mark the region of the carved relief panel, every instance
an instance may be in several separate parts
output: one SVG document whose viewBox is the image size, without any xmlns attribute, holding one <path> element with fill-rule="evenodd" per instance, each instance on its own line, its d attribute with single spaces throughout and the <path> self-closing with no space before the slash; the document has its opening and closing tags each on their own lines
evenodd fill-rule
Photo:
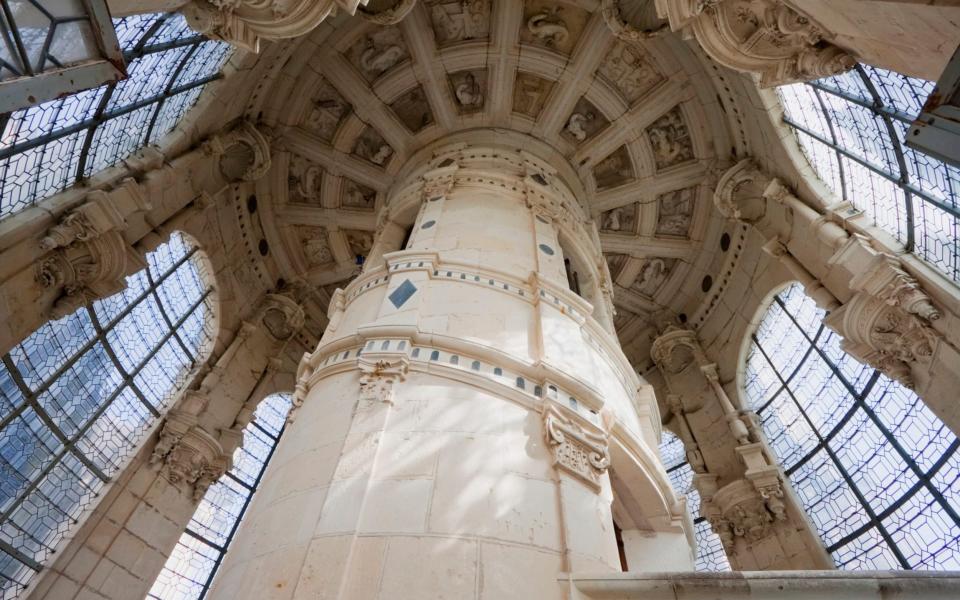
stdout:
<svg viewBox="0 0 960 600">
<path fill-rule="evenodd" d="M 303 125 L 305 129 L 317 135 L 325 141 L 332 142 L 337 130 L 344 120 L 350 113 L 352 108 L 334 87 L 325 79 L 321 79 L 318 83 L 313 97 L 311 101 L 311 106 Z"/>
<path fill-rule="evenodd" d="M 660 195 L 657 200 L 657 220 L 655 232 L 657 236 L 688 238 L 697 194 L 697 187 L 691 187 L 673 191 Z"/>
<path fill-rule="evenodd" d="M 542 47 L 566 56 L 570 55 L 590 17 L 590 13 L 574 5 L 550 0 L 527 0 L 524 4 L 524 14 L 520 29 L 520 43 Z"/>
<path fill-rule="evenodd" d="M 666 282 L 672 273 L 677 263 L 677 258 L 667 258 L 653 257 L 646 260 L 638 276 L 630 288 L 630 290 L 649 299 L 653 299 L 661 288 Z"/>
<path fill-rule="evenodd" d="M 577 103 L 564 125 L 561 135 L 570 142 L 577 145 L 589 139 L 605 128 L 609 123 L 605 116 L 590 102 L 583 96 Z"/>
<path fill-rule="evenodd" d="M 627 104 L 631 105 L 644 96 L 664 79 L 652 64 L 651 59 L 641 47 L 618 40 L 614 44 L 606 55 L 598 70 L 599 74 L 613 87 L 620 92 Z"/>
<path fill-rule="evenodd" d="M 632 161 L 625 145 L 619 148 L 601 161 L 594 167 L 593 172 L 597 189 L 604 189 L 621 185 L 635 178 Z"/>
<path fill-rule="evenodd" d="M 611 233 L 617 233 L 631 235 L 637 235 L 639 219 L 639 203 L 632 203 L 603 212 L 600 217 L 600 228 L 602 232 Z"/>
<path fill-rule="evenodd" d="M 353 210 L 374 211 L 376 203 L 376 191 L 368 187 L 344 177 L 341 182 L 340 208 Z"/>
<path fill-rule="evenodd" d="M 346 58 L 360 73 L 368 82 L 372 82 L 393 67 L 408 59 L 410 55 L 400 30 L 392 26 L 373 29 L 366 35 L 358 39 L 346 52 Z"/>
<path fill-rule="evenodd" d="M 435 37 L 438 45 L 442 45 L 474 39 L 481 39 L 489 36 L 490 7 L 490 0 L 427 0 L 425 4 L 428 8 Z"/>
<path fill-rule="evenodd" d="M 393 150 L 376 130 L 368 126 L 362 132 L 355 143 L 353 149 L 353 154 L 378 166 L 384 166 L 393 154 Z"/>
<path fill-rule="evenodd" d="M 323 227 L 307 226 L 301 226 L 296 228 L 297 236 L 304 255 L 305 260 L 310 268 L 325 266 L 331 264 L 334 260 L 332 253 L 330 249 L 327 230 Z"/>
<path fill-rule="evenodd" d="M 657 120 L 646 129 L 647 135 L 654 153 L 656 165 L 658 170 L 670 167 L 685 162 L 694 158 L 692 142 L 685 122 L 679 107 L 676 107 Z"/>
<path fill-rule="evenodd" d="M 421 86 L 417 86 L 399 97 L 390 104 L 392 109 L 399 119 L 410 132 L 416 133 L 433 122 L 432 111 Z"/>
<path fill-rule="evenodd" d="M 289 203 L 306 204 L 317 206 L 321 206 L 321 189 L 323 177 L 323 168 L 298 155 L 291 155 L 289 164 L 288 177 L 288 199 Z"/>
<path fill-rule="evenodd" d="M 449 76 L 449 81 L 454 99 L 461 114 L 477 112 L 483 109 L 485 100 L 487 81 L 487 70 L 474 70 L 454 73 Z"/>
<path fill-rule="evenodd" d="M 535 119 L 539 116 L 555 82 L 546 80 L 534 75 L 518 71 L 516 77 L 514 88 L 513 111 L 524 114 Z"/>
</svg>

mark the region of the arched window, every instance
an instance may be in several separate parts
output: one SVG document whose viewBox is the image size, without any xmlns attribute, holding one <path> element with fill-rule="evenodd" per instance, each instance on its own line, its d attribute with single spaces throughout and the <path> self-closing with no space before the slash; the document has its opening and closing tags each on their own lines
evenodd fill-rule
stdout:
<svg viewBox="0 0 960 600">
<path fill-rule="evenodd" d="M 218 77 L 218 72 L 229 55 L 229 46 L 223 42 L 211 41 L 191 30 L 180 14 L 131 15 L 114 21 L 118 40 L 124 53 L 129 76 L 126 80 L 101 86 L 0 116 L 0 220 L 17 212 L 127 157 L 143 146 L 155 142 L 171 130 L 196 101 L 206 83 Z"/>
<path fill-rule="evenodd" d="M 697 553 L 694 570 L 701 571 L 731 571 L 730 566 L 719 536 L 713 532 L 709 523 L 699 514 L 700 500 L 699 494 L 692 484 L 693 472 L 686 459 L 685 449 L 680 438 L 668 431 L 664 431 L 659 449 L 661 457 L 675 492 L 679 495 L 685 495 L 687 499 L 687 506 L 694 518 L 695 538 L 697 542 Z"/>
<path fill-rule="evenodd" d="M 836 196 L 852 203 L 903 244 L 907 250 L 915 252 L 955 281 L 960 281 L 960 248 L 958 244 L 960 209 L 960 169 L 905 146 L 904 141 L 911 122 L 919 113 L 935 84 L 866 65 L 859 65 L 851 72 L 811 82 L 780 87 L 779 91 L 785 110 L 785 121 L 795 129 L 801 146 L 813 167 Z"/>
<path fill-rule="evenodd" d="M 233 466 L 219 481 L 210 487 L 147 597 L 159 600 L 198 600 L 204 597 L 208 590 L 258 485 L 282 433 L 287 415 L 292 405 L 290 394 L 276 394 L 263 400 L 256 410 L 254 420 L 245 428 L 243 445 L 235 451 Z"/>
<path fill-rule="evenodd" d="M 120 293 L 80 309 L 69 316 L 46 324 L 3 357 L 0 366 L 0 585 L 4 597 L 23 588 L 32 575 L 39 570 L 101 490 L 137 450 L 149 427 L 165 412 L 195 366 L 205 360 L 216 325 L 212 316 L 212 291 L 198 249 L 177 233 L 168 242 L 147 255 L 148 268 L 126 279 L 128 287 Z"/>
<path fill-rule="evenodd" d="M 958 569 L 960 565 L 960 464 L 957 439 L 911 391 L 869 367 L 862 365 L 840 349 L 840 337 L 822 324 L 824 314 L 797 283 L 776 295 L 754 334 L 746 365 L 745 397 L 749 407 L 758 413 L 765 434 L 836 565 L 844 569 Z"/>
</svg>

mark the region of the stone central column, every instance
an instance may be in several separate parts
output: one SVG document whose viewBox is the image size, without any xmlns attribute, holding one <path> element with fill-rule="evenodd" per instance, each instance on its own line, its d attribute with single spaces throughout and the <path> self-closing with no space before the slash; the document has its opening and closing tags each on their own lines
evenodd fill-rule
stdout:
<svg viewBox="0 0 960 600">
<path fill-rule="evenodd" d="M 294 415 L 214 586 L 212 598 L 491 598 L 566 598 L 569 591 L 559 578 L 570 572 L 617 572 L 625 561 L 631 570 L 688 570 L 692 567 L 689 516 L 672 492 L 657 453 L 659 417 L 651 388 L 634 374 L 611 329 L 608 278 L 595 227 L 577 202 L 574 172 L 549 166 L 566 162 L 545 150 L 542 160 L 529 152 L 501 147 L 491 133 L 473 132 L 472 141 L 436 146 L 411 159 L 390 196 L 374 248 L 361 276 L 333 296 L 328 328 L 317 350 L 301 363 Z M 620 552 L 614 522 L 622 532 Z"/>
</svg>

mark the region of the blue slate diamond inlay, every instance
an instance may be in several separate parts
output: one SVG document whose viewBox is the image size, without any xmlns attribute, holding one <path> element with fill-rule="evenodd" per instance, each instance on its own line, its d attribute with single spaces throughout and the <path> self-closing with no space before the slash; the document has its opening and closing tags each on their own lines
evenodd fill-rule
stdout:
<svg viewBox="0 0 960 600">
<path fill-rule="evenodd" d="M 400 308 L 417 290 L 416 287 L 408 278 L 389 295 L 389 300 L 393 303 L 396 308 Z"/>
</svg>

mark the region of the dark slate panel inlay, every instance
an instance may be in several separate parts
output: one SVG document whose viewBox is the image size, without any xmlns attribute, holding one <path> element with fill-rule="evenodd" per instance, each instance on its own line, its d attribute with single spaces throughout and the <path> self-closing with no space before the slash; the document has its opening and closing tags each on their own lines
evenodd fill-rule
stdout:
<svg viewBox="0 0 960 600">
<path fill-rule="evenodd" d="M 539 244 L 539 249 L 546 254 L 551 256 L 555 253 L 553 249 L 549 246 L 545 244 Z"/>
<path fill-rule="evenodd" d="M 408 278 L 389 295 L 389 299 L 398 310 L 417 290 L 416 287 Z"/>
<path fill-rule="evenodd" d="M 429 220 L 427 221 L 421 225 L 421 229 L 427 229 L 435 225 L 436 221 L 434 220 Z"/>
</svg>

